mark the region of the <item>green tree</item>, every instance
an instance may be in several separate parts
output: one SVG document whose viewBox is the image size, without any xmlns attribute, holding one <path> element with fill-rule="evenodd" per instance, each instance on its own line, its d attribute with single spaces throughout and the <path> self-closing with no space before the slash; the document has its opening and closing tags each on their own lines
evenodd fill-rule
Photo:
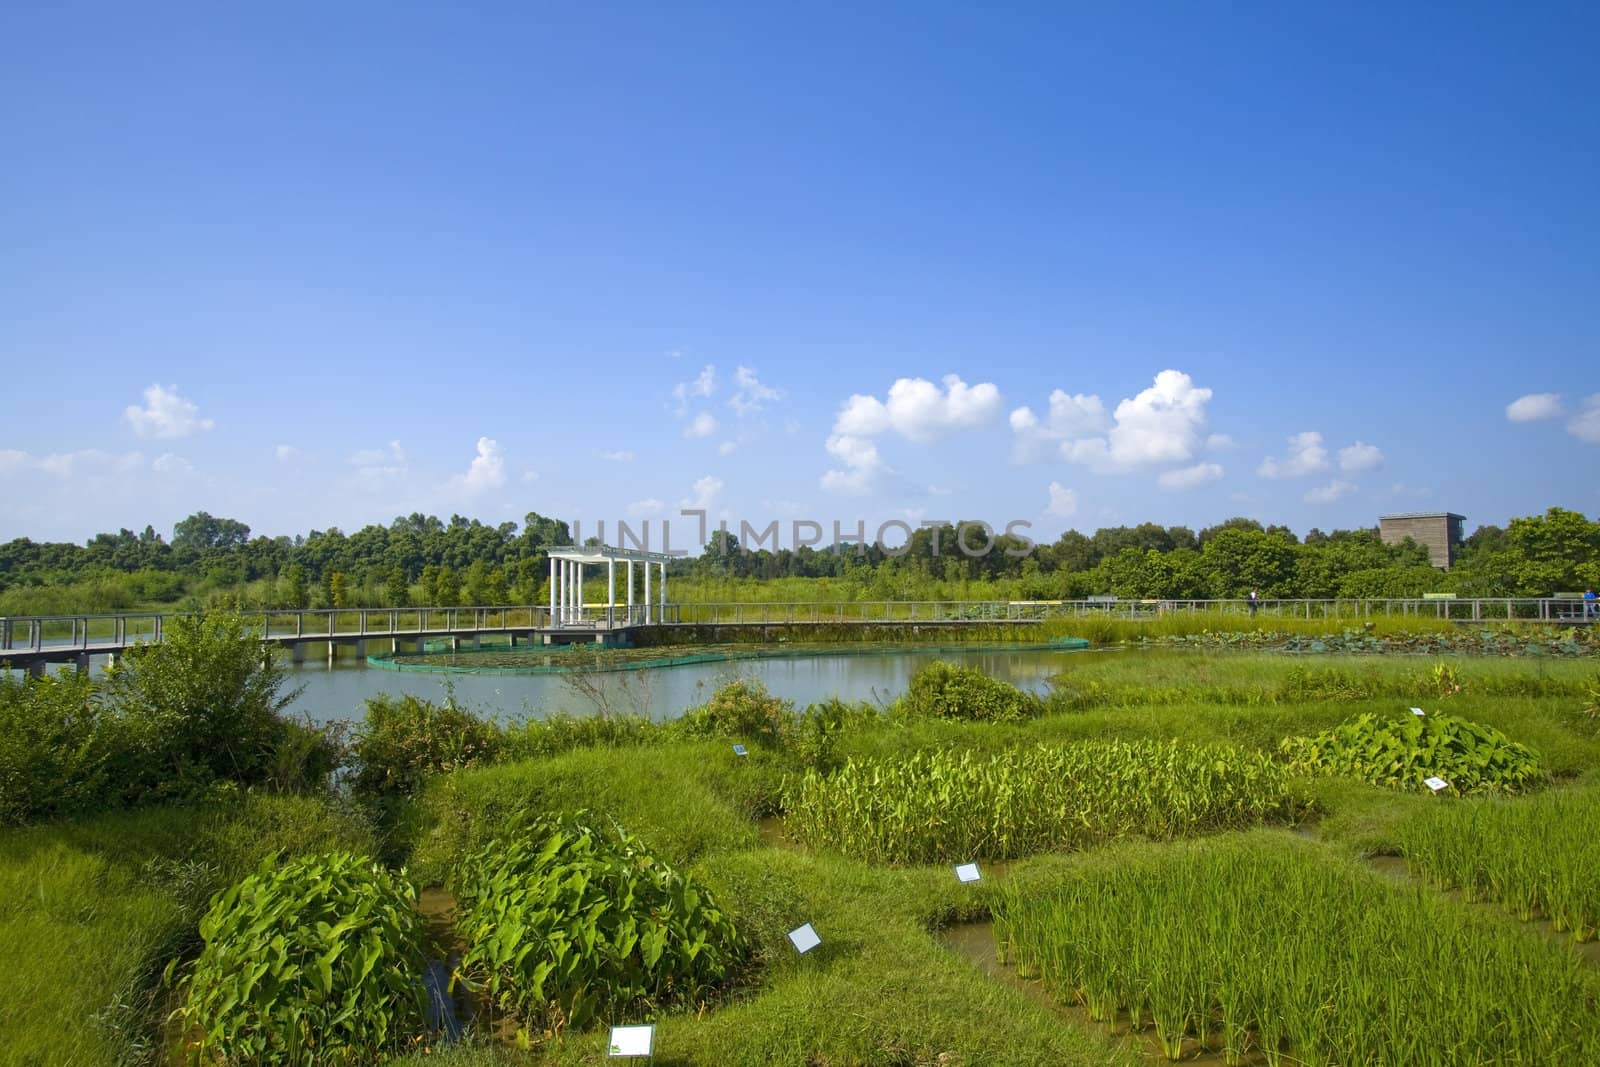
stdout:
<svg viewBox="0 0 1600 1067">
<path fill-rule="evenodd" d="M 404 570 L 397 566 L 389 568 L 385 585 L 385 597 L 390 607 L 406 607 L 409 603 L 409 584 Z"/>
<path fill-rule="evenodd" d="M 285 568 L 281 584 L 283 588 L 282 596 L 288 607 L 302 609 L 309 606 L 310 596 L 305 568 L 298 563 L 294 563 Z"/>
<path fill-rule="evenodd" d="M 1583 590 L 1600 582 L 1600 524 L 1590 522 L 1583 514 L 1552 506 L 1545 515 L 1511 519 L 1506 534 L 1506 541 L 1513 558 L 1512 575 L 1518 596 L 1547 596 L 1555 592 Z"/>
<path fill-rule="evenodd" d="M 460 605 L 461 595 L 460 582 L 454 570 L 448 566 L 444 566 L 439 569 L 436 581 L 436 591 L 434 604 L 443 607 L 451 607 Z"/>
<path fill-rule="evenodd" d="M 335 571 L 330 574 L 328 582 L 328 597 L 330 606 L 337 608 L 350 607 L 351 600 L 348 576 L 343 571 Z"/>
<path fill-rule="evenodd" d="M 421 587 L 422 606 L 426 607 L 439 605 L 439 582 L 440 566 L 430 563 L 423 567 L 421 574 Z"/>
</svg>

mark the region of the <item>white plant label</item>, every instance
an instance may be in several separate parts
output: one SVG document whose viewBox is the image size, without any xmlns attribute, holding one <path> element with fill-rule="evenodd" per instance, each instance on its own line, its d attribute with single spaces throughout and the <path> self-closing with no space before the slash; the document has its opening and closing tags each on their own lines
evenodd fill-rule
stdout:
<svg viewBox="0 0 1600 1067">
<path fill-rule="evenodd" d="M 1413 714 L 1420 717 L 1425 715 L 1424 709 L 1417 707 L 1411 707 L 1410 710 Z"/>
<path fill-rule="evenodd" d="M 820 938 L 809 922 L 790 932 L 788 936 L 799 953 L 804 954 L 820 944 Z"/>
<path fill-rule="evenodd" d="M 611 1028 L 610 1047 L 609 1056 L 614 1057 L 652 1056 L 654 1025 L 640 1025 L 638 1026 L 615 1026 Z"/>
<path fill-rule="evenodd" d="M 736 744 L 732 746 L 734 754 L 737 756 L 743 757 L 747 755 L 747 748 L 742 744 Z"/>
<path fill-rule="evenodd" d="M 955 867 L 955 872 L 959 881 L 963 883 L 977 882 L 982 877 L 977 863 L 968 863 Z"/>
<path fill-rule="evenodd" d="M 1441 777 L 1430 777 L 1425 779 L 1424 784 L 1431 790 L 1436 793 L 1440 792 L 1448 787 L 1448 782 Z"/>
</svg>

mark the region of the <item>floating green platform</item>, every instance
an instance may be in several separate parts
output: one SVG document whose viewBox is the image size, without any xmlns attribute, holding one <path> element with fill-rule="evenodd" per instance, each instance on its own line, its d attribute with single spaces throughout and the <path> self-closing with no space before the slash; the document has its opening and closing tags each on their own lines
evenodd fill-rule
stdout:
<svg viewBox="0 0 1600 1067">
<path fill-rule="evenodd" d="M 864 644 L 838 645 L 744 645 L 704 646 L 677 654 L 662 648 L 618 648 L 598 649 L 583 644 L 522 649 L 494 648 L 446 652 L 373 654 L 366 657 L 369 666 L 386 670 L 539 675 L 584 672 L 624 671 L 734 661 L 851 656 L 960 653 L 1067 652 L 1088 650 L 1090 642 L 1081 638 L 1058 638 L 1043 642 L 1011 643 L 975 643 L 944 645 L 886 645 Z"/>
</svg>

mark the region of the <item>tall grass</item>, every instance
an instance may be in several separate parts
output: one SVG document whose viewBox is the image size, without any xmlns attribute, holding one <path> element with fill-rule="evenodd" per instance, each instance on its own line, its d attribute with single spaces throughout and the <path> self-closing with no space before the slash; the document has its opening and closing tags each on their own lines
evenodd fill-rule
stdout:
<svg viewBox="0 0 1600 1067">
<path fill-rule="evenodd" d="M 1495 799 L 1465 801 L 1436 809 L 1401 824 L 1400 843 L 1406 858 L 1435 885 L 1462 889 L 1469 899 L 1495 901 L 1525 920 L 1546 916 L 1558 930 L 1569 931 L 1581 942 L 1600 937 L 1600 857 L 1595 836 L 1600 829 L 1600 787 L 1588 786 L 1555 791 L 1514 802 Z"/>
<path fill-rule="evenodd" d="M 1294 817 L 1299 806 L 1286 771 L 1267 757 L 1220 746 L 1151 741 L 1099 741 L 1060 746 L 1037 745 L 980 756 L 970 753 L 933 752 L 871 763 L 848 762 L 831 776 L 811 771 L 786 790 L 787 830 L 804 844 L 875 862 L 926 863 L 977 858 L 1009 858 L 1049 850 L 1069 850 L 1132 836 L 1166 839 Z"/>
<path fill-rule="evenodd" d="M 1441 1067 L 1469 1064 L 1524 1065 L 1595 1062 L 1600 1053 L 1599 983 L 1573 956 L 1412 886 L 1396 885 L 1313 843 L 1260 831 L 1248 836 L 1153 849 L 1128 849 L 1088 859 L 1054 884 L 1040 886 L 1018 878 L 998 893 L 995 930 L 1002 952 L 1039 976 L 1054 994 L 1084 1003 L 1095 1018 L 1152 1025 L 1169 1058 L 1177 1058 L 1188 1039 L 1225 1050 L 1230 1063 L 1257 1049 L 1269 1064 L 1381 1063 Z"/>
</svg>

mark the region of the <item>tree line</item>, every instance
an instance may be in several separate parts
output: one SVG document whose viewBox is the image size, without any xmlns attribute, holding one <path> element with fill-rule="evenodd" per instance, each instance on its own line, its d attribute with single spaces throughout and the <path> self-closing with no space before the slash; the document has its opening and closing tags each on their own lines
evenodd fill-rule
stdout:
<svg viewBox="0 0 1600 1067">
<path fill-rule="evenodd" d="M 1151 523 L 1063 533 L 1055 542 L 1032 545 L 967 524 L 917 529 L 903 545 L 849 543 L 831 547 L 749 548 L 734 534 L 714 534 L 702 553 L 668 567 L 685 596 L 713 599 L 719 587 L 785 581 L 785 591 L 826 584 L 829 597 L 936 599 L 967 596 L 1067 600 L 1093 595 L 1174 599 L 1237 598 L 1255 590 L 1265 598 L 1404 597 L 1444 591 L 1466 596 L 1542 596 L 1600 585 L 1600 524 L 1576 512 L 1551 507 L 1546 513 L 1479 527 L 1461 546 L 1449 572 L 1431 566 L 1426 548 L 1411 542 L 1384 544 L 1375 528 L 1310 532 L 1301 540 L 1288 528 L 1237 517 L 1201 530 Z M 292 537 L 253 537 L 247 524 L 198 512 L 177 523 L 169 541 L 151 527 L 100 534 L 81 545 L 16 539 L 0 545 L 0 614 L 122 610 L 145 604 L 230 602 L 247 607 L 377 607 L 545 602 L 549 548 L 571 543 L 568 524 L 530 511 L 521 525 L 413 514 L 346 534 L 336 528 Z"/>
</svg>

